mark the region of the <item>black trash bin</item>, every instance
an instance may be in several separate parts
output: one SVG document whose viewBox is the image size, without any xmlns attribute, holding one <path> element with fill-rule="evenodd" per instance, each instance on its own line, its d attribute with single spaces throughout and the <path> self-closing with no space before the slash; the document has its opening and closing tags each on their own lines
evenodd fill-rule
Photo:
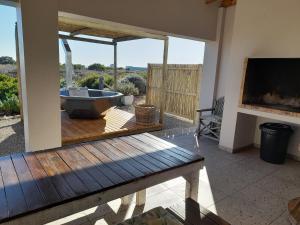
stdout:
<svg viewBox="0 0 300 225">
<path fill-rule="evenodd" d="M 265 123 L 260 125 L 261 135 L 261 141 L 260 156 L 262 160 L 272 163 L 276 164 L 280 164 L 284 163 L 286 157 L 288 144 L 289 140 L 290 137 L 293 132 L 292 128 L 289 125 L 277 123 Z"/>
</svg>

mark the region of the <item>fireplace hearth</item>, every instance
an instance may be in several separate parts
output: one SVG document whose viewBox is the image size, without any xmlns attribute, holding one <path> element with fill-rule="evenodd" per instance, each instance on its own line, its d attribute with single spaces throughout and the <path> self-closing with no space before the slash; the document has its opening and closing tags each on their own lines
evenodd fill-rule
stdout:
<svg viewBox="0 0 300 225">
<path fill-rule="evenodd" d="M 241 104 L 243 106 L 250 106 L 259 107 L 278 110 L 287 112 L 300 113 L 300 58 L 249 58 L 247 61 L 247 65 L 245 73 L 244 81 L 242 85 Z"/>
</svg>

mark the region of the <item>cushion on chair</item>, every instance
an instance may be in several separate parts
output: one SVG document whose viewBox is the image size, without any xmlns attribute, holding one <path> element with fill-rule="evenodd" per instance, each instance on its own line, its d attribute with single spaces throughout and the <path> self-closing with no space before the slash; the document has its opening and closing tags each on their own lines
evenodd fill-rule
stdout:
<svg viewBox="0 0 300 225">
<path fill-rule="evenodd" d="M 71 87 L 67 90 L 69 91 L 69 96 L 80 97 L 89 97 L 88 88 L 86 87 L 77 88 L 75 87 Z"/>
<path fill-rule="evenodd" d="M 134 217 L 123 222 L 118 224 L 119 225 L 183 225 L 179 220 L 175 218 L 172 214 L 163 208 L 162 207 L 158 207 L 151 210 L 140 215 Z"/>
</svg>

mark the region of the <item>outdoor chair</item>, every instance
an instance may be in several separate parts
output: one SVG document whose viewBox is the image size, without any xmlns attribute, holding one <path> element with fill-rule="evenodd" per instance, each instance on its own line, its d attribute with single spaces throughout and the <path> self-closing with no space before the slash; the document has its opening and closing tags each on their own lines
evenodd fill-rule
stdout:
<svg viewBox="0 0 300 225">
<path fill-rule="evenodd" d="M 202 136 L 207 137 L 211 139 L 216 140 L 218 141 L 220 136 L 220 132 L 222 120 L 223 111 L 224 103 L 224 97 L 222 97 L 215 100 L 214 100 L 212 108 L 196 110 L 199 112 L 199 123 L 197 128 L 195 132 L 195 136 L 197 145 L 199 148 L 199 137 Z"/>
</svg>

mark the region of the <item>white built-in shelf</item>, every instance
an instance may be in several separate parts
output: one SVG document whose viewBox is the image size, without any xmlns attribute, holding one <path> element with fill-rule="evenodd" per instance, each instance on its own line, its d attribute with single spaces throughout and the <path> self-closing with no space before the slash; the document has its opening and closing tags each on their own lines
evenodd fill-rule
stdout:
<svg viewBox="0 0 300 225">
<path fill-rule="evenodd" d="M 277 120 L 289 123 L 296 124 L 300 125 L 300 117 L 298 117 L 286 115 L 276 114 L 278 113 L 265 112 L 261 110 L 248 109 L 246 108 L 239 107 L 238 110 L 238 112 L 246 114 L 251 115 L 262 117 L 270 119 Z"/>
</svg>

